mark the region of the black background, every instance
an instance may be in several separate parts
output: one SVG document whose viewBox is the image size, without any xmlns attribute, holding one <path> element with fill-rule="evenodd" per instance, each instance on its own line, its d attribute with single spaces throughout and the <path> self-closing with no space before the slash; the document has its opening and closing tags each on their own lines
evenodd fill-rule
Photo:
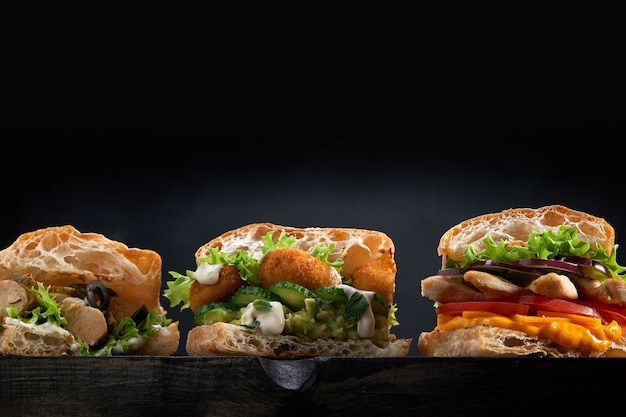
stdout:
<svg viewBox="0 0 626 417">
<path fill-rule="evenodd" d="M 435 316 L 431 301 L 420 297 L 420 281 L 441 267 L 436 249 L 440 236 L 449 228 L 467 218 L 509 208 L 561 204 L 603 217 L 615 227 L 617 244 L 626 232 L 623 201 L 625 178 L 622 156 L 616 146 L 626 136 L 621 120 L 590 120 L 571 118 L 561 120 L 519 118 L 494 121 L 455 119 L 396 124 L 391 120 L 371 131 L 364 125 L 348 134 L 345 124 L 338 130 L 256 136 L 230 135 L 208 129 L 171 126 L 155 128 L 4 129 L 1 199 L 4 219 L 0 227 L 0 248 L 10 245 L 19 234 L 46 226 L 72 224 L 82 232 L 97 232 L 131 246 L 156 250 L 163 258 L 163 281 L 171 279 L 168 272 L 195 268 L 194 252 L 200 245 L 228 230 L 258 221 L 291 226 L 353 227 L 381 230 L 392 238 L 396 247 L 396 299 L 400 325 L 393 329 L 398 337 L 415 339 L 409 355 L 420 356 L 415 343 L 420 332 L 434 328 Z M 193 320 L 190 310 L 182 312 L 161 298 L 170 317 L 181 322 L 182 340 L 177 354 L 184 355 L 185 335 Z M 626 258 L 618 252 L 618 261 L 626 264 Z"/>
</svg>

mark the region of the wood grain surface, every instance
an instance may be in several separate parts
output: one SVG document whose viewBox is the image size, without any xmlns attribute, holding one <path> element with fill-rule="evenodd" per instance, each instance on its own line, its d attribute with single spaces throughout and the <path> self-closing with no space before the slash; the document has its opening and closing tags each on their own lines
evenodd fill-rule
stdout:
<svg viewBox="0 0 626 417">
<path fill-rule="evenodd" d="M 602 413 L 622 389 L 621 376 L 626 368 L 625 359 L 472 358 L 436 358 L 414 357 L 403 358 L 271 360 L 253 357 L 130 357 L 69 357 L 0 357 L 0 416 L 225 416 L 346 416 L 402 416 L 483 415 L 496 412 L 511 415 L 536 415 L 538 406 L 564 411 Z"/>
</svg>

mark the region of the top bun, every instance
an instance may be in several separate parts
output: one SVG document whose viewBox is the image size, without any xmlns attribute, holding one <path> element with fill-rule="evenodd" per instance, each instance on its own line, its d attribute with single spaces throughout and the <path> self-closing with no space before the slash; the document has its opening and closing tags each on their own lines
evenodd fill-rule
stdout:
<svg viewBox="0 0 626 417">
<path fill-rule="evenodd" d="M 92 233 L 82 233 L 70 225 L 40 229 L 20 235 L 13 244 L 0 252 L 0 280 L 10 279 L 17 274 L 32 274 L 33 278 L 47 286 L 66 286 L 99 280 L 117 295 L 111 299 L 109 310 L 116 318 L 129 317 L 144 304 L 149 310 L 156 309 L 163 312 L 159 302 L 162 261 L 160 255 L 152 250 L 131 248 L 122 243 L 111 240 L 100 234 Z"/>
<path fill-rule="evenodd" d="M 539 208 L 524 208 L 510 209 L 495 213 L 478 216 L 464 221 L 451 228 L 441 237 L 437 251 L 442 258 L 442 267 L 445 267 L 447 258 L 457 261 L 463 261 L 467 246 L 472 246 L 477 253 L 485 248 L 484 239 L 490 235 L 496 243 L 502 241 L 519 244 L 523 244 L 527 242 L 531 232 L 540 232 L 548 230 L 556 230 L 559 225 L 574 226 L 578 229 L 577 239 L 592 244 L 596 243 L 603 247 L 607 254 L 611 252 L 614 245 L 615 232 L 613 227 L 603 219 L 580 211 L 573 210 L 561 205 L 551 205 Z"/>
<path fill-rule="evenodd" d="M 396 265 L 394 259 L 395 248 L 391 239 L 382 232 L 364 229 L 344 228 L 324 228 L 316 227 L 300 228 L 276 225 L 269 223 L 254 223 L 227 232 L 213 239 L 199 248 L 195 255 L 197 259 L 207 256 L 207 248 L 214 247 L 228 254 L 232 254 L 238 250 L 244 250 L 254 257 L 260 260 L 262 239 L 268 232 L 275 231 L 273 238 L 275 243 L 283 230 L 289 236 L 293 236 L 297 239 L 293 247 L 308 251 L 316 245 L 335 245 L 327 259 L 332 262 L 338 258 L 343 259 L 342 269 L 344 278 L 351 279 L 355 288 L 376 291 L 388 301 L 391 306 L 395 289 Z"/>
</svg>

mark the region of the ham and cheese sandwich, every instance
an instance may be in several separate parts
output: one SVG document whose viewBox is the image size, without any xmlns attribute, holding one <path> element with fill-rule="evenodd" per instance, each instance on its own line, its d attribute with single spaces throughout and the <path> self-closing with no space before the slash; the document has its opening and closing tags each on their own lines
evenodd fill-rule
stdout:
<svg viewBox="0 0 626 417">
<path fill-rule="evenodd" d="M 441 270 L 421 281 L 421 295 L 434 301 L 437 318 L 436 328 L 419 334 L 418 347 L 423 356 L 511 356 L 530 355 L 556 357 L 626 357 L 626 269 L 617 263 L 614 227 L 602 218 L 560 205 L 553 205 L 537 208 L 517 208 L 471 218 L 452 227 L 442 235 L 437 250 L 442 259 Z"/>
</svg>

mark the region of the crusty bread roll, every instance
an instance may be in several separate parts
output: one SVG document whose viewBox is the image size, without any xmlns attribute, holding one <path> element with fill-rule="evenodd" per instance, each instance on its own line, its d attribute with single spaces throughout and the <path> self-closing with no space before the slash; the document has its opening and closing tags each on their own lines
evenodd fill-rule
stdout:
<svg viewBox="0 0 626 417">
<path fill-rule="evenodd" d="M 143 305 L 149 310 L 155 309 L 162 314 L 166 314 L 159 300 L 162 275 L 162 260 L 157 252 L 146 249 L 130 248 L 123 244 L 96 233 L 82 233 L 70 225 L 45 228 L 22 234 L 8 247 L 0 252 L 0 280 L 11 279 L 13 276 L 31 274 L 34 279 L 41 282 L 46 286 L 69 286 L 73 284 L 86 284 L 98 279 L 115 294 L 111 299 L 108 311 L 118 320 L 124 317 L 129 317 Z M 179 339 L 178 322 L 171 322 L 168 332 L 159 336 L 161 340 L 165 334 L 169 336 L 160 343 L 161 349 L 152 347 L 149 351 L 164 355 L 171 355 L 176 351 Z M 9 337 L 5 330 L 5 338 Z"/>
<path fill-rule="evenodd" d="M 0 354 L 5 355 L 32 356 L 74 356 L 78 354 L 79 345 L 71 334 L 64 329 L 47 327 L 43 328 L 26 324 L 14 319 L 2 324 L 0 328 Z"/>
<path fill-rule="evenodd" d="M 350 279 L 353 287 L 361 290 L 374 291 L 384 298 L 391 307 L 395 290 L 396 265 L 394 258 L 395 247 L 392 240 L 384 233 L 371 230 L 351 228 L 322 228 L 316 227 L 300 228 L 277 225 L 269 223 L 254 223 L 229 231 L 201 246 L 196 252 L 196 259 L 207 256 L 207 248 L 217 248 L 231 255 L 238 250 L 245 250 L 257 259 L 261 258 L 262 237 L 274 230 L 273 240 L 277 240 L 281 232 L 296 237 L 295 248 L 308 251 L 316 245 L 328 246 L 334 244 L 334 248 L 327 257 L 330 262 L 339 258 L 343 259 L 342 269 L 344 278 Z M 389 345 L 383 348 L 377 346 L 367 339 L 361 339 L 356 341 L 318 340 L 308 342 L 293 336 L 263 334 L 259 329 L 251 330 L 241 326 L 223 323 L 196 326 L 188 333 L 186 346 L 188 354 L 193 356 L 214 355 L 250 355 L 283 358 L 322 356 L 340 356 L 347 357 L 370 356 L 407 356 L 412 339 L 397 339 L 391 333 Z M 190 306 L 194 311 L 201 305 L 214 300 L 197 300 Z M 190 291 L 200 291 L 198 282 L 194 282 Z M 311 290 L 317 288 L 314 283 L 306 283 L 305 287 Z M 341 284 L 341 280 L 338 276 L 335 286 Z"/>
<path fill-rule="evenodd" d="M 444 267 L 448 258 L 457 261 L 462 261 L 467 247 L 471 246 L 477 251 L 482 251 L 485 247 L 483 239 L 489 235 L 497 242 L 501 240 L 512 243 L 519 242 L 527 242 L 531 232 L 536 231 L 555 230 L 559 225 L 576 226 L 578 230 L 577 239 L 591 243 L 599 243 L 609 254 L 614 245 L 615 232 L 613 227 L 603 219 L 580 211 L 573 210 L 561 205 L 551 205 L 535 209 L 531 208 L 518 208 L 505 210 L 500 212 L 482 215 L 464 221 L 451 228 L 443 234 L 438 245 L 437 252 L 442 258 L 442 267 Z"/>
<path fill-rule="evenodd" d="M 543 339 L 529 336 L 523 332 L 514 330 L 483 325 L 471 327 L 455 329 L 448 331 L 434 331 L 421 333 L 418 339 L 418 349 L 423 356 L 453 357 L 485 357 L 498 356 L 507 357 L 527 355 L 532 355 L 552 357 L 626 357 L 626 335 L 612 342 L 606 350 L 601 352 L 587 351 L 560 346 L 547 339 Z"/>
<path fill-rule="evenodd" d="M 221 356 L 228 355 L 261 356 L 265 357 L 287 359 L 307 357 L 402 357 L 407 355 L 412 339 L 396 339 L 392 334 L 392 339 L 386 347 L 382 348 L 375 345 L 368 339 L 342 341 L 329 339 L 319 339 L 312 341 L 306 341 L 293 336 L 277 336 L 265 335 L 257 331 L 251 330 L 241 326 L 225 323 L 216 323 L 212 325 L 205 325 L 192 328 L 188 334 L 186 350 L 190 356 Z"/>
<path fill-rule="evenodd" d="M 498 244 L 503 241 L 508 245 L 525 246 L 532 232 L 555 231 L 560 225 L 577 227 L 576 239 L 590 243 L 592 247 L 601 246 L 609 255 L 615 246 L 615 230 L 605 219 L 584 212 L 573 210 L 561 205 L 551 205 L 538 208 L 514 208 L 470 218 L 452 227 L 444 233 L 440 239 L 437 251 L 442 258 L 442 269 L 446 268 L 446 260 L 463 261 L 467 246 L 472 246 L 475 253 L 483 251 L 486 246 L 483 240 L 489 236 Z M 563 347 L 549 339 L 531 336 L 521 331 L 500 327 L 479 324 L 469 327 L 421 332 L 418 339 L 418 349 L 423 356 L 508 356 L 531 355 L 558 357 L 626 357 L 626 334 L 612 341 L 605 351 L 597 351 Z M 500 277 L 501 281 L 493 280 L 489 285 L 489 276 L 499 273 L 490 271 L 477 272 L 464 272 L 462 280 L 438 274 L 422 280 L 422 295 L 438 303 L 470 301 L 498 301 L 517 294 L 532 295 L 547 295 L 535 292 L 540 286 L 514 284 L 505 278 Z M 609 280 L 614 287 L 603 292 L 597 290 L 602 283 L 589 279 L 569 275 L 564 270 L 550 277 L 556 280 L 570 280 L 569 284 L 574 288 L 574 299 L 562 298 L 572 301 L 585 296 L 585 285 L 597 294 L 604 293 L 608 304 L 615 306 L 617 294 L 623 294 L 626 290 L 626 284 L 620 279 Z M 604 300 L 594 299 L 598 303 Z M 470 283 L 473 278 L 478 280 Z"/>
</svg>

